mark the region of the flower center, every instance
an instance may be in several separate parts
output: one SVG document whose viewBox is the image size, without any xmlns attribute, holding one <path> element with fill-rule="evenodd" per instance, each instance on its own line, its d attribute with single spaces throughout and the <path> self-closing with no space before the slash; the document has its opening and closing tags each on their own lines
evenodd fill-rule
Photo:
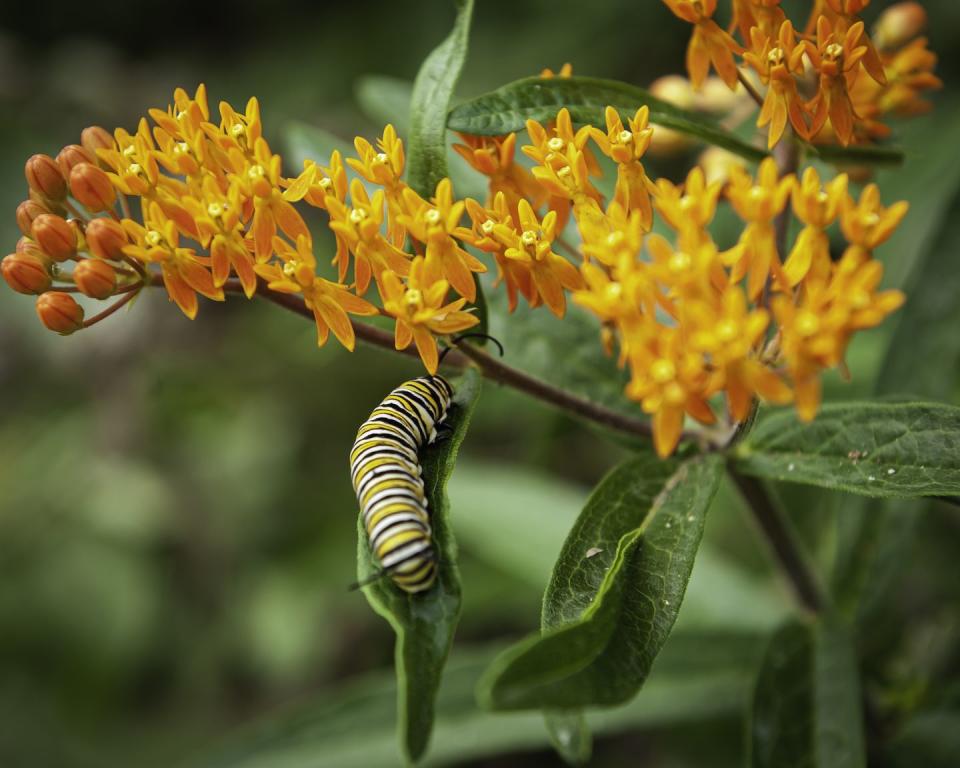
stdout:
<svg viewBox="0 0 960 768">
<path fill-rule="evenodd" d="M 547 146 L 551 151 L 556 152 L 563 150 L 565 146 L 565 142 L 562 138 L 558 137 L 554 137 L 547 142 Z"/>
<path fill-rule="evenodd" d="M 441 216 L 440 212 L 436 209 L 429 209 L 425 215 L 425 219 L 429 225 L 435 225 L 439 224 L 441 220 Z"/>
<path fill-rule="evenodd" d="M 367 218 L 367 213 L 363 209 L 357 208 L 352 208 L 349 217 L 350 221 L 355 224 L 358 224 L 363 221 Z"/>
<path fill-rule="evenodd" d="M 535 232 L 531 230 L 527 230 L 522 233 L 520 240 L 521 239 L 522 244 L 529 247 L 535 245 L 537 241 L 537 236 Z"/>
<path fill-rule="evenodd" d="M 146 233 L 145 239 L 146 243 L 153 247 L 159 246 L 162 242 L 162 237 L 161 233 L 155 230 L 151 230 Z"/>
<path fill-rule="evenodd" d="M 386 164 L 389 159 L 388 155 L 382 152 L 375 155 L 375 161 L 381 164 Z"/>
<path fill-rule="evenodd" d="M 654 381 L 660 384 L 664 384 L 671 381 L 675 378 L 676 372 L 675 366 L 673 362 L 667 359 L 658 359 L 651 365 L 650 374 Z"/>
<path fill-rule="evenodd" d="M 621 144 L 626 144 L 631 142 L 633 135 L 631 131 L 624 129 L 618 134 L 617 139 Z"/>
<path fill-rule="evenodd" d="M 691 256 L 684 252 L 675 252 L 670 258 L 668 264 L 670 271 L 676 273 L 682 272 L 688 270 L 692 263 Z"/>
<path fill-rule="evenodd" d="M 820 327 L 820 322 L 816 315 L 809 311 L 801 311 L 797 316 L 795 326 L 798 334 L 803 337 L 809 337 L 816 333 Z"/>
<path fill-rule="evenodd" d="M 480 228 L 483 233 L 488 235 L 492 233 L 495 227 L 493 220 L 487 220 L 482 223 Z"/>
</svg>

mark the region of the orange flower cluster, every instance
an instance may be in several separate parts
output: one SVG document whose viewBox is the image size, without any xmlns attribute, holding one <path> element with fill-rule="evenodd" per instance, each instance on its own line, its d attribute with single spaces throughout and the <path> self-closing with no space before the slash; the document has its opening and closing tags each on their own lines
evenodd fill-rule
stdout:
<svg viewBox="0 0 960 768">
<path fill-rule="evenodd" d="M 779 177 L 774 160 L 763 161 L 756 176 L 734 167 L 729 185 L 707 182 L 701 169 L 695 168 L 680 187 L 662 178 L 654 184 L 646 176 L 641 159 L 652 138 L 645 107 L 624 123 L 615 108 L 606 108 L 606 130 L 588 127 L 574 131 L 566 109 L 547 127 L 530 120 L 526 128 L 532 144 L 521 149 L 537 163 L 530 171 L 514 162 L 515 137 L 472 137 L 457 150 L 490 179 L 490 197 L 486 207 L 469 200 L 466 207 L 473 221 L 472 244 L 494 255 L 513 310 L 519 293 L 534 307 L 542 303 L 559 316 L 565 309 L 563 289 L 571 290 L 573 300 L 600 318 L 607 347 L 618 346 L 620 363 L 631 370 L 626 394 L 652 416 L 656 450 L 666 456 L 676 447 L 686 415 L 707 425 L 717 422 L 715 396 L 724 395 L 732 421 L 746 420 L 756 397 L 779 404 L 796 399 L 801 418 L 812 419 L 819 404 L 819 376 L 824 369 L 841 365 L 852 333 L 876 325 L 904 301 L 900 291 L 877 291 L 883 268 L 870 254 L 889 237 L 907 211 L 906 202 L 883 208 L 876 186 L 866 187 L 858 202 L 849 194 L 844 174 L 824 185 L 812 168 L 799 181 L 792 175 Z M 723 196 L 745 224 L 738 243 L 721 251 L 708 230 Z M 582 243 L 582 257 L 573 264 L 552 250 L 563 239 L 557 222 L 573 215 Z M 597 174 L 594 149 L 615 161 L 618 174 L 612 199 L 605 205 L 592 180 Z M 790 204 L 804 227 L 789 249 L 780 252 L 776 222 Z M 838 261 L 832 260 L 827 230 L 838 220 L 849 244 Z M 673 235 L 649 234 L 655 214 Z M 539 195 L 523 192 L 540 183 Z M 541 218 L 536 203 L 547 206 Z"/>
<path fill-rule="evenodd" d="M 112 313 L 149 284 L 162 281 L 170 297 L 191 320 L 198 311 L 198 294 L 219 301 L 229 289 L 253 296 L 261 279 L 274 291 L 300 294 L 315 317 L 319 345 L 332 333 L 350 350 L 356 337 L 349 315 L 370 316 L 381 311 L 365 298 L 372 275 L 380 293 L 383 311 L 395 318 L 398 350 L 415 342 L 428 369 L 435 372 L 438 354 L 434 336 L 457 333 L 479 322 L 462 307 L 476 297 L 472 273 L 485 271 L 484 265 L 460 246 L 455 236 L 466 204 L 454 201 L 449 181 L 441 183 L 433 200 L 424 200 L 401 181 L 404 148 L 389 125 L 377 149 L 357 138 L 358 158 L 346 162 L 369 182 L 382 188 L 371 197 L 359 179 L 349 184 L 341 157 L 335 152 L 327 168 L 310 162 L 295 180 L 282 177 L 281 159 L 263 137 L 258 101 L 251 98 L 242 114 L 223 101 L 217 123 L 212 120 L 202 84 L 193 97 L 178 88 L 168 109 L 151 109 L 133 134 L 119 128 L 113 136 L 97 126 L 84 130 L 81 144 L 65 147 L 56 158 L 36 154 L 25 164 L 30 197 L 16 211 L 22 235 L 15 252 L 1 262 L 6 283 L 20 293 L 38 295 L 37 310 L 47 328 L 67 335 Z M 326 211 L 337 242 L 338 281 L 318 276 L 309 228 L 293 203 L 302 200 Z M 71 293 L 99 300 L 123 296 L 97 317 L 84 320 L 84 310 Z M 417 255 L 400 249 L 408 235 Z M 352 258 L 355 282 L 344 284 Z M 450 286 L 463 297 L 448 303 Z"/>
<path fill-rule="evenodd" d="M 732 0 L 733 23 L 727 31 L 714 21 L 718 0 L 662 0 L 676 16 L 694 25 L 687 53 L 687 68 L 693 87 L 700 88 L 712 67 L 726 84 L 734 89 L 739 79 L 749 81 L 741 66 L 746 64 L 765 89 L 757 125 L 767 129 L 770 148 L 781 140 L 788 123 L 802 139 L 825 143 L 866 143 L 888 136 L 891 129 L 881 121 L 887 115 L 915 115 L 930 108 L 921 93 L 942 86 L 933 72 L 937 57 L 928 50 L 926 38 L 917 37 L 925 25 L 926 13 L 917 2 L 900 3 L 884 11 L 871 36 L 858 16 L 871 0 L 817 0 L 803 27 L 796 27 L 780 7 L 780 0 Z"/>
<path fill-rule="evenodd" d="M 221 301 L 226 293 L 270 291 L 299 295 L 315 317 L 319 345 L 332 333 L 349 350 L 355 343 L 354 316 L 382 314 L 394 319 L 397 350 L 414 344 L 428 371 L 438 370 L 437 338 L 457 334 L 479 322 L 467 304 L 476 301 L 475 275 L 487 269 L 468 247 L 492 258 L 512 312 L 520 299 L 564 317 L 568 296 L 601 320 L 603 342 L 631 372 L 626 394 L 653 418 L 656 450 L 666 456 L 676 446 L 686 416 L 712 425 L 722 396 L 731 422 L 746 419 L 756 397 L 780 404 L 795 399 L 802 419 L 811 419 L 818 408 L 820 373 L 840 365 L 853 332 L 878 324 L 904 300 L 899 291 L 878 291 L 883 266 L 871 256 L 907 213 L 905 202 L 884 209 L 875 186 L 852 198 L 844 175 L 823 184 L 815 171 L 779 177 L 773 159 L 762 163 L 755 177 L 737 166 L 725 187 L 694 168 L 682 186 L 649 178 L 642 162 L 654 136 L 646 106 L 627 116 L 608 106 L 599 125 L 575 128 L 565 108 L 548 124 L 527 121 L 528 142 L 519 148 L 533 166 L 517 161 L 517 134 L 495 137 L 466 136 L 454 149 L 490 181 L 486 201 L 456 200 L 449 178 L 441 181 L 428 201 L 404 182 L 404 146 L 390 125 L 376 143 L 355 139 L 356 158 L 333 152 L 326 165 L 307 160 L 297 177 L 284 178 L 280 160 L 263 137 L 258 103 L 252 98 L 242 114 L 221 102 L 219 122 L 212 121 L 202 85 L 192 97 L 178 88 L 167 110 L 152 110 L 133 133 L 87 128 L 79 145 L 67 147 L 55 159 L 37 154 L 25 166 L 31 196 L 16 211 L 23 237 L 3 263 L 3 277 L 18 292 L 38 295 L 37 311 L 48 328 L 67 334 L 109 315 L 148 285 L 163 283 L 171 299 L 192 319 L 198 310 L 197 294 Z M 336 241 L 331 279 L 320 276 L 309 230 L 295 204 L 322 209 Z M 738 243 L 721 251 L 708 229 L 723 197 L 745 223 Z M 789 204 L 804 227 L 790 248 L 784 248 L 778 222 Z M 118 297 L 104 312 L 86 321 L 74 294 L 98 300 Z M 617 167 L 609 201 L 597 187 L 601 154 Z M 849 246 L 833 261 L 827 231 L 837 221 Z M 671 236 L 650 233 L 658 217 Z M 365 298 L 375 289 L 379 306 Z"/>
</svg>

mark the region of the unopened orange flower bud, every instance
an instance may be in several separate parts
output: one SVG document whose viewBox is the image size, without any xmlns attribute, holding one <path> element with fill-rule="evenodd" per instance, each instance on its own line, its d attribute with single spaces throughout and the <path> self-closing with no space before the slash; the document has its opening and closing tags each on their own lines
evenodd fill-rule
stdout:
<svg viewBox="0 0 960 768">
<path fill-rule="evenodd" d="M 729 87 L 718 77 L 708 77 L 704 83 L 699 94 L 695 94 L 695 101 L 697 108 L 715 115 L 723 115 L 731 111 L 745 93 L 742 86 L 738 82 L 733 90 Z"/>
<path fill-rule="evenodd" d="M 16 210 L 16 218 L 19 229 L 26 236 L 30 236 L 33 221 L 40 215 L 51 212 L 42 204 L 33 200 L 28 200 L 21 203 Z"/>
<path fill-rule="evenodd" d="M 81 145 L 96 158 L 98 149 L 113 149 L 115 146 L 114 138 L 103 128 L 99 126 L 91 126 L 84 129 L 81 134 Z"/>
<path fill-rule="evenodd" d="M 122 226 L 117 222 L 111 219 L 101 218 L 95 218 L 86 226 L 85 236 L 90 252 L 101 259 L 119 260 L 123 257 L 122 248 L 130 243 Z"/>
<path fill-rule="evenodd" d="M 77 244 L 77 232 L 65 219 L 54 214 L 42 214 L 33 221 L 31 232 L 33 238 L 48 256 L 56 261 L 63 261 L 76 254 Z"/>
<path fill-rule="evenodd" d="M 69 335 L 83 327 L 84 312 L 82 308 L 70 294 L 56 291 L 49 291 L 40 295 L 37 300 L 36 307 L 37 313 L 42 323 L 50 330 L 65 335 Z"/>
<path fill-rule="evenodd" d="M 57 156 L 56 161 L 65 177 L 68 179 L 73 168 L 82 163 L 95 163 L 96 160 L 93 154 L 80 145 L 72 144 L 63 148 Z"/>
<path fill-rule="evenodd" d="M 69 176 L 71 193 L 74 198 L 92 212 L 106 211 L 112 208 L 116 199 L 116 192 L 107 174 L 97 166 L 88 162 L 82 162 L 73 167 Z"/>
<path fill-rule="evenodd" d="M 921 33 L 926 26 L 927 18 L 926 11 L 919 2 L 901 2 L 890 7 L 882 13 L 874 28 L 874 41 L 878 48 L 887 50 L 901 47 Z"/>
<path fill-rule="evenodd" d="M 40 194 L 43 198 L 53 201 L 61 201 L 67 196 L 67 184 L 63 173 L 54 159 L 44 154 L 35 154 L 28 159 L 25 166 L 25 174 L 28 184 L 32 190 Z"/>
<path fill-rule="evenodd" d="M 49 289 L 52 283 L 52 278 L 43 260 L 32 255 L 16 253 L 5 257 L 0 265 L 0 270 L 5 281 L 16 292 L 29 295 L 40 294 Z"/>
<path fill-rule="evenodd" d="M 664 101 L 684 109 L 690 109 L 694 107 L 697 96 L 688 79 L 678 75 L 666 75 L 652 83 L 649 90 L 654 95 Z M 694 144 L 689 137 L 684 134 L 671 129 L 655 125 L 649 150 L 654 155 L 667 156 L 682 153 Z"/>
<path fill-rule="evenodd" d="M 96 299 L 106 299 L 115 293 L 117 281 L 117 272 L 110 264 L 103 260 L 94 258 L 81 260 L 75 267 L 73 273 L 73 279 L 78 289 L 86 296 Z"/>
<path fill-rule="evenodd" d="M 50 258 L 39 246 L 35 241 L 28 237 L 24 236 L 19 239 L 16 245 L 16 254 L 29 255 L 37 258 L 44 262 L 45 265 L 49 267 L 53 262 Z"/>
</svg>

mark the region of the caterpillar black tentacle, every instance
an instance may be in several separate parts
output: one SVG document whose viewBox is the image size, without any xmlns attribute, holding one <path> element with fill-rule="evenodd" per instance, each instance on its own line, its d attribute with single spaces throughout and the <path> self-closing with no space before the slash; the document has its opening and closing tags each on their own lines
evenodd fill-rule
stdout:
<svg viewBox="0 0 960 768">
<path fill-rule="evenodd" d="M 391 392 L 360 427 L 350 456 L 352 481 L 358 500 L 370 547 L 382 573 L 358 584 L 358 588 L 387 575 L 397 587 L 408 593 L 417 593 L 430 589 L 437 577 L 437 554 L 433 543 L 429 509 L 425 493 L 419 456 L 421 449 L 435 441 L 452 405 L 453 388 L 442 376 L 425 376 L 406 382 Z"/>
</svg>

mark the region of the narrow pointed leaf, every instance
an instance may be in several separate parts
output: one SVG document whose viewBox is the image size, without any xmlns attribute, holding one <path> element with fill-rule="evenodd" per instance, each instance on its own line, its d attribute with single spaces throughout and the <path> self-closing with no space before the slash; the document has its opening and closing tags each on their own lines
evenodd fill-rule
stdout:
<svg viewBox="0 0 960 768">
<path fill-rule="evenodd" d="M 432 197 L 438 182 L 448 175 L 446 159 L 446 113 L 466 57 L 473 5 L 473 0 L 458 0 L 456 21 L 449 36 L 429 54 L 421 66 L 414 83 L 410 106 L 410 134 L 408 138 L 407 166 L 408 184 L 424 198 Z"/>
<path fill-rule="evenodd" d="M 814 623 L 791 621 L 774 634 L 764 658 L 754 693 L 750 738 L 750 767 L 755 768 L 793 768 L 804 765 L 813 768 L 862 768 L 865 764 L 859 676 L 852 641 L 846 628 L 832 618 Z"/>
<path fill-rule="evenodd" d="M 554 119 L 559 109 L 566 107 L 575 123 L 588 124 L 604 127 L 604 108 L 609 105 L 616 108 L 624 117 L 631 117 L 640 106 L 649 106 L 651 123 L 686 134 L 752 160 L 762 159 L 767 153 L 722 128 L 714 121 L 702 115 L 681 109 L 658 98 L 642 88 L 618 81 L 589 77 L 549 78 L 531 77 L 512 82 L 494 91 L 458 105 L 450 113 L 446 124 L 451 130 L 476 135 L 498 135 L 523 130 L 528 118 L 541 122 Z"/>
<path fill-rule="evenodd" d="M 453 434 L 426 447 L 421 456 L 424 482 L 431 516 L 432 532 L 440 563 L 437 581 L 429 591 L 413 595 L 406 594 L 385 578 L 364 588 L 364 592 L 373 609 L 388 621 L 396 633 L 396 667 L 398 698 L 398 725 L 401 742 L 408 757 L 415 760 L 425 751 L 433 725 L 436 695 L 460 613 L 461 595 L 456 546 L 448 521 L 449 505 L 446 493 L 446 484 L 454 468 L 459 447 L 464 438 L 480 388 L 481 378 L 471 367 L 455 385 L 454 404 L 447 419 Z M 372 555 L 361 518 L 358 523 L 358 578 L 362 582 L 377 572 L 378 567 Z"/>
<path fill-rule="evenodd" d="M 676 619 L 703 530 L 705 514 L 721 478 L 722 460 L 717 456 L 662 461 L 651 455 L 641 455 L 620 465 L 599 484 L 566 541 L 545 598 L 542 624 L 545 631 L 520 642 L 495 661 L 477 689 L 483 703 L 496 709 L 575 709 L 588 706 L 619 704 L 631 698 L 643 684 Z"/>
<path fill-rule="evenodd" d="M 792 411 L 783 410 L 765 419 L 736 450 L 735 459 L 737 469 L 743 473 L 777 480 L 815 485 L 875 497 L 905 498 L 960 495 L 960 408 L 935 403 L 909 402 L 902 403 L 866 402 L 826 405 L 812 423 L 801 423 Z"/>
<path fill-rule="evenodd" d="M 439 182 L 450 175 L 447 161 L 446 118 L 449 105 L 466 57 L 474 0 L 458 0 L 456 21 L 449 36 L 429 54 L 421 66 L 414 83 L 410 101 L 409 135 L 407 141 L 407 183 L 426 200 L 432 197 Z M 477 296 L 473 306 L 480 320 L 478 333 L 487 333 L 487 306 L 480 281 L 474 275 Z"/>
</svg>

